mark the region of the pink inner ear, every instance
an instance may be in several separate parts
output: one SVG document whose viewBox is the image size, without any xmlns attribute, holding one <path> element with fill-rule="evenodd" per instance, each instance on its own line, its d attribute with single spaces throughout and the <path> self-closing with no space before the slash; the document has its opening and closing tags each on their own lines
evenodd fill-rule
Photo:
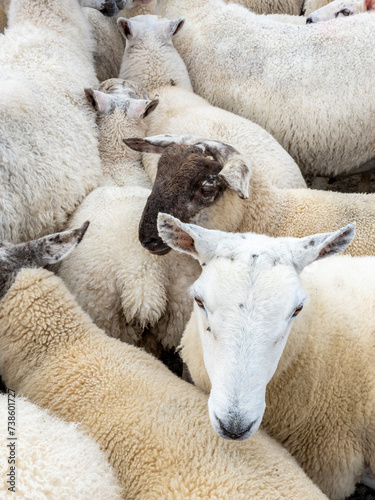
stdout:
<svg viewBox="0 0 375 500">
<path fill-rule="evenodd" d="M 178 246 L 182 249 L 184 249 L 187 251 L 195 251 L 194 240 L 188 234 L 184 233 L 179 233 L 177 236 L 177 242 Z"/>
<path fill-rule="evenodd" d="M 365 0 L 365 10 L 369 11 L 370 10 L 375 10 L 375 0 Z"/>
</svg>

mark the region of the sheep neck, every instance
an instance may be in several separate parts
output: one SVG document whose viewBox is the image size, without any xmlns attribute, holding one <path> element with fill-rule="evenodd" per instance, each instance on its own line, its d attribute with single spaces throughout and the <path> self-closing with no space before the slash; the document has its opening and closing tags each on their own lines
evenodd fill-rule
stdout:
<svg viewBox="0 0 375 500">
<path fill-rule="evenodd" d="M 173 45 L 155 46 L 155 40 L 152 38 L 150 45 L 145 41 L 140 48 L 135 47 L 125 51 L 124 57 L 121 68 L 119 78 L 135 81 L 143 86 L 152 98 L 152 91 L 164 86 L 176 86 L 191 91 L 193 91 L 187 69 L 182 59 L 177 52 Z"/>
<path fill-rule="evenodd" d="M 142 166 L 141 153 L 132 150 L 124 144 L 123 139 L 131 137 L 144 137 L 145 132 L 141 125 L 135 120 L 131 120 L 127 119 L 125 113 L 116 109 L 112 114 L 100 117 L 98 120 L 99 130 L 99 150 L 102 163 L 103 174 L 106 179 L 112 181 L 118 186 L 124 186 L 135 185 L 150 188 L 150 182 Z"/>
</svg>

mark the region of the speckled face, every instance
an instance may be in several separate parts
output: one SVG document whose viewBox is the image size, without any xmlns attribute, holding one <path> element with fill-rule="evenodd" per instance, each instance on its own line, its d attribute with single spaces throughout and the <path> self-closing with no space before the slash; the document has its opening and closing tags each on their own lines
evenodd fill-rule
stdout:
<svg viewBox="0 0 375 500">
<path fill-rule="evenodd" d="M 72 251 L 79 243 L 82 239 L 90 223 L 86 221 L 80 228 L 50 235 L 29 242 L 16 245 L 6 242 L 0 244 L 0 299 L 3 298 L 14 282 L 19 271 L 24 268 L 35 268 L 42 267 L 48 264 L 54 264 L 60 261 Z"/>
</svg>

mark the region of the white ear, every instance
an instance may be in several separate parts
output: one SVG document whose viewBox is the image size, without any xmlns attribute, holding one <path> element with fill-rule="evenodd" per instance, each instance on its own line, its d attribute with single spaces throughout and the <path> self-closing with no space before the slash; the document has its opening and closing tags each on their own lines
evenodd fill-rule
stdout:
<svg viewBox="0 0 375 500">
<path fill-rule="evenodd" d="M 216 248 L 218 240 L 218 231 L 214 231 L 208 230 L 196 225 L 183 223 L 178 219 L 168 214 L 163 213 L 159 213 L 157 223 L 159 235 L 165 243 L 173 249 L 183 253 L 187 253 L 202 263 L 212 258 Z"/>
<path fill-rule="evenodd" d="M 182 18 L 178 19 L 172 20 L 166 20 L 165 23 L 165 29 L 164 27 L 165 34 L 168 39 L 172 39 L 173 36 L 181 29 L 184 24 L 185 20 Z"/>
<path fill-rule="evenodd" d="M 151 100 L 137 99 L 130 99 L 129 106 L 127 110 L 127 117 L 130 119 L 136 119 L 143 118 L 147 116 L 156 108 L 159 103 L 159 99 L 155 98 Z"/>
<path fill-rule="evenodd" d="M 235 191 L 241 199 L 249 198 L 249 186 L 252 173 L 249 162 L 246 158 L 239 154 L 234 154 L 225 164 L 219 175 L 225 182 L 229 188 Z"/>
<path fill-rule="evenodd" d="M 307 266 L 316 260 L 330 256 L 342 251 L 350 244 L 354 237 L 355 233 L 355 223 L 352 223 L 335 232 L 318 234 L 299 239 L 295 238 L 285 238 L 291 252 L 291 260 L 296 269 L 300 273 Z"/>
<path fill-rule="evenodd" d="M 128 39 L 134 37 L 135 33 L 135 28 L 132 22 L 129 20 L 125 18 L 121 17 L 122 18 L 118 18 L 117 23 L 118 29 L 125 39 Z"/>
<path fill-rule="evenodd" d="M 108 114 L 111 111 L 113 102 L 112 101 L 112 97 L 109 95 L 99 91 L 90 88 L 86 88 L 85 91 L 87 99 L 97 112 L 104 114 Z"/>
</svg>

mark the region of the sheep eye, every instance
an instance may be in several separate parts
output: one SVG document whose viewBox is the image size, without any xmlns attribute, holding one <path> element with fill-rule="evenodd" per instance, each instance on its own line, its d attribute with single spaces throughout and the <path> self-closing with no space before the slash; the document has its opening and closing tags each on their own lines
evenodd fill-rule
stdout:
<svg viewBox="0 0 375 500">
<path fill-rule="evenodd" d="M 204 194 L 210 194 L 214 193 L 215 189 L 215 186 L 211 184 L 203 184 L 201 187 L 201 192 Z"/>
<path fill-rule="evenodd" d="M 298 306 L 292 315 L 292 318 L 296 317 L 302 310 L 303 308 L 303 304 L 302 304 Z"/>
<path fill-rule="evenodd" d="M 204 305 L 202 301 L 199 298 L 195 297 L 194 299 L 197 304 L 200 308 L 204 309 Z"/>
<path fill-rule="evenodd" d="M 348 9 L 344 9 L 342 10 L 337 14 L 342 14 L 344 16 L 350 16 L 352 14 L 350 10 Z"/>
</svg>

